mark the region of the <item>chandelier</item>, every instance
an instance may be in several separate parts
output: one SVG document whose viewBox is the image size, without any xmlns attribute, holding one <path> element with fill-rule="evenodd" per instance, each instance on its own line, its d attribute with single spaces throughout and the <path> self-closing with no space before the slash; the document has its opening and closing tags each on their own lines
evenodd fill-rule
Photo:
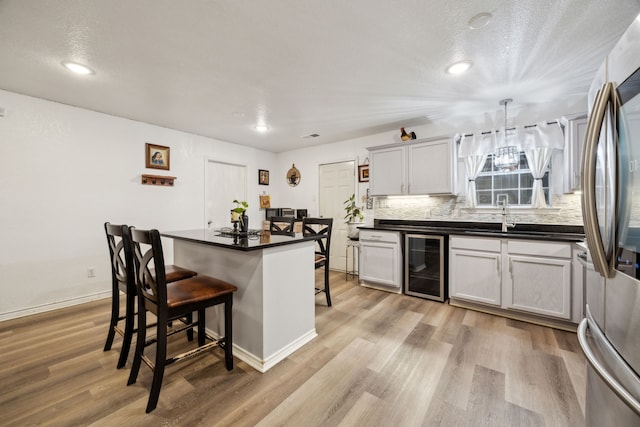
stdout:
<svg viewBox="0 0 640 427">
<path fill-rule="evenodd" d="M 509 102 L 513 102 L 513 99 L 503 99 L 499 101 L 499 105 L 504 105 L 504 129 L 502 141 L 504 145 L 497 147 L 494 156 L 494 167 L 499 170 L 508 171 L 515 170 L 519 162 L 519 148 L 513 145 L 507 145 L 507 105 Z"/>
</svg>

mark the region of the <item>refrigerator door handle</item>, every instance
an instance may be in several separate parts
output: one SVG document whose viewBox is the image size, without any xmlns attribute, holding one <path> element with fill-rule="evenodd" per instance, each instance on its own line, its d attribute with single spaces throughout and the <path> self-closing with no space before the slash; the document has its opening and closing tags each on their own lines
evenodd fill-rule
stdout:
<svg viewBox="0 0 640 427">
<path fill-rule="evenodd" d="M 591 332 L 597 340 L 603 343 L 608 351 L 615 355 L 615 359 L 620 359 L 616 351 L 612 348 L 610 343 L 597 326 L 590 327 L 588 318 L 584 318 L 580 323 L 577 332 L 578 341 L 584 353 L 589 364 L 593 367 L 595 371 L 613 392 L 630 408 L 637 414 L 640 415 L 640 402 L 631 395 L 607 370 L 599 361 L 597 357 L 591 349 L 587 341 L 586 332 L 588 326 Z M 619 362 L 624 364 L 624 360 Z M 632 371 L 628 373 L 634 375 Z"/>
<path fill-rule="evenodd" d="M 600 235 L 595 197 L 596 183 L 595 174 L 597 147 L 607 110 L 607 106 L 612 100 L 612 92 L 614 92 L 613 83 L 608 82 L 598 92 L 593 105 L 593 109 L 589 117 L 582 157 L 582 206 L 584 229 L 595 269 L 605 278 L 610 277 L 613 272 L 613 259 L 607 259 L 606 251 Z"/>
</svg>

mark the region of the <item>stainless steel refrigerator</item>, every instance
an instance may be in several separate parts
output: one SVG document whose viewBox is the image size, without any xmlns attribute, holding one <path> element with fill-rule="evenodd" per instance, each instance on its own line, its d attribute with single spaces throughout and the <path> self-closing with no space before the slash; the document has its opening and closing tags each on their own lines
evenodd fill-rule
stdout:
<svg viewBox="0 0 640 427">
<path fill-rule="evenodd" d="M 615 46 L 600 68 L 591 86 L 589 94 L 589 122 L 582 155 L 582 209 L 587 242 L 594 267 L 604 279 L 594 286 L 586 286 L 585 316 L 578 329 L 578 339 L 587 359 L 586 424 L 590 426 L 640 426 L 640 15 Z"/>
</svg>

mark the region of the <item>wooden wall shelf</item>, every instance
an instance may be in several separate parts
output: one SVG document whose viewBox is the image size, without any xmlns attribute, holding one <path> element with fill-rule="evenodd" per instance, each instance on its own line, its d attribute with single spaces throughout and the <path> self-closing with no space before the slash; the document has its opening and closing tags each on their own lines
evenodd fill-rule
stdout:
<svg viewBox="0 0 640 427">
<path fill-rule="evenodd" d="M 142 174 L 141 179 L 142 184 L 150 185 L 169 186 L 174 186 L 174 181 L 178 177 L 170 176 L 150 175 L 146 174 Z"/>
</svg>

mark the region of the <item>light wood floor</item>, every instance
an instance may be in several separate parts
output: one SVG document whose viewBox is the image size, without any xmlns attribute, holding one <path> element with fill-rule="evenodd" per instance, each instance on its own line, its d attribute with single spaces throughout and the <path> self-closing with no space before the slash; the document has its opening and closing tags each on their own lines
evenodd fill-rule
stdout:
<svg viewBox="0 0 640 427">
<path fill-rule="evenodd" d="M 332 273 L 334 307 L 327 308 L 322 294 L 316 297 L 317 338 L 263 375 L 237 359 L 233 372 L 226 371 L 221 349 L 167 368 L 157 410 L 144 414 L 152 373 L 143 364 L 137 384 L 126 387 L 129 365 L 119 371 L 115 368 L 121 341 L 117 336 L 112 351 L 102 352 L 110 309 L 108 299 L 0 323 L 0 425 L 194 426 L 433 426 L 579 426 L 584 424 L 585 361 L 579 349 L 575 334 L 497 317 L 408 296 L 391 294 L 357 286 L 354 281 L 345 281 L 343 273 Z M 188 342 L 181 336 L 178 343 L 181 349 Z"/>
</svg>

